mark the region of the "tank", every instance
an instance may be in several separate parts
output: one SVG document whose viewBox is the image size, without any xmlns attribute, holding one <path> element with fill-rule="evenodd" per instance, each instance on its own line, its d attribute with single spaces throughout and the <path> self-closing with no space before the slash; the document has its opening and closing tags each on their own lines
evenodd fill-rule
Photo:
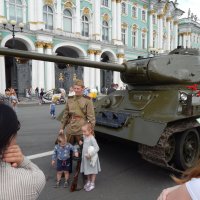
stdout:
<svg viewBox="0 0 200 200">
<path fill-rule="evenodd" d="M 95 131 L 104 134 L 110 135 L 138 143 L 138 151 L 144 159 L 154 164 L 174 170 L 178 171 L 187 169 L 195 165 L 200 155 L 200 93 L 198 89 L 198 84 L 200 81 L 200 52 L 196 49 L 186 49 L 179 47 L 168 54 L 149 58 L 141 58 L 125 62 L 121 65 L 117 64 L 96 62 L 50 55 L 44 55 L 36 53 L 9 49 L 0 48 L 0 55 L 6 55 L 46 61 L 64 63 L 117 71 L 121 72 L 121 79 L 127 86 L 127 90 L 118 90 L 102 98 L 95 103 L 96 124 Z"/>
</svg>

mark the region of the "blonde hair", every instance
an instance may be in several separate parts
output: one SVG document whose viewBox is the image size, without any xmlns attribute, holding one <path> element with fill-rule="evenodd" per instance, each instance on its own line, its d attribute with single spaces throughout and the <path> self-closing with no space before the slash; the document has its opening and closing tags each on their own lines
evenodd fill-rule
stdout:
<svg viewBox="0 0 200 200">
<path fill-rule="evenodd" d="M 87 127 L 87 129 L 93 136 L 94 134 L 94 129 L 92 124 L 90 123 L 92 122 L 87 121 L 87 123 L 86 121 L 82 127 Z"/>
<path fill-rule="evenodd" d="M 67 140 L 67 138 L 65 134 L 59 134 L 57 138 L 57 142 L 60 143 L 62 141 L 66 142 Z"/>
<path fill-rule="evenodd" d="M 171 176 L 174 181 L 178 184 L 183 184 L 192 179 L 193 178 L 200 178 L 200 159 L 197 164 L 197 165 L 192 168 L 189 169 L 184 172 L 183 173 L 181 178 L 178 178 L 174 176 Z"/>
</svg>

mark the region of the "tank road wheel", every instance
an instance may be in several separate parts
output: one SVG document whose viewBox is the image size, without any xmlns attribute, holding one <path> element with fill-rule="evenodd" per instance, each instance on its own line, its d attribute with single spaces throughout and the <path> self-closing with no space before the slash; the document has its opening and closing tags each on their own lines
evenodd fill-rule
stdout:
<svg viewBox="0 0 200 200">
<path fill-rule="evenodd" d="M 191 129 L 186 131 L 181 134 L 177 135 L 176 142 L 176 150 L 175 154 L 176 156 L 175 161 L 177 165 L 177 167 L 184 170 L 191 167 L 195 164 L 199 157 L 199 135 L 196 129 Z"/>
<path fill-rule="evenodd" d="M 166 162 L 172 161 L 171 160 L 175 152 L 175 148 L 176 144 L 175 139 L 172 135 L 168 140 L 168 141 L 165 145 L 165 158 Z"/>
</svg>

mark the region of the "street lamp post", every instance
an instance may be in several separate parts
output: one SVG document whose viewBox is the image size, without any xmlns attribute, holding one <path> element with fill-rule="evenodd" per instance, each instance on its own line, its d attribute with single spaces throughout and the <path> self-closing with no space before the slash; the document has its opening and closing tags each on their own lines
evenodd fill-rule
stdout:
<svg viewBox="0 0 200 200">
<path fill-rule="evenodd" d="M 2 21 L 3 27 L 4 29 L 9 31 L 12 32 L 12 47 L 14 50 L 15 46 L 15 33 L 19 32 L 23 32 L 24 25 L 23 23 L 19 23 L 17 28 L 19 28 L 19 30 L 16 30 L 16 28 L 17 22 L 14 20 L 10 20 L 9 23 L 12 27 L 11 29 L 7 27 L 8 23 L 7 19 L 4 18 Z M 15 58 L 13 56 L 13 70 L 14 78 L 12 82 L 12 86 L 15 90 L 18 97 L 18 74 L 17 67 L 15 62 Z"/>
</svg>

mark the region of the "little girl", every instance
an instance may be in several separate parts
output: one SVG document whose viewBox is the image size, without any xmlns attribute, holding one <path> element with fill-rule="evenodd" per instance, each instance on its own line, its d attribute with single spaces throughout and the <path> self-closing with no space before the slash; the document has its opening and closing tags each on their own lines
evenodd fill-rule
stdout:
<svg viewBox="0 0 200 200">
<path fill-rule="evenodd" d="M 81 173 L 84 173 L 87 177 L 87 182 L 84 186 L 84 188 L 86 191 L 90 191 L 94 189 L 95 188 L 95 184 L 96 174 L 101 171 L 100 164 L 97 152 L 99 151 L 99 147 L 93 135 L 93 129 L 91 123 L 89 123 L 87 122 L 86 124 L 82 126 L 83 138 L 84 138 L 82 154 L 81 171 L 80 169 Z M 93 152 L 87 151 L 90 149 L 92 145 Z M 94 160 L 94 156 L 95 158 L 95 163 Z M 93 158 L 93 162 L 92 160 Z"/>
<path fill-rule="evenodd" d="M 75 156 L 78 157 L 78 154 L 77 149 L 73 148 L 75 147 L 71 145 L 72 144 L 66 142 L 66 136 L 63 134 L 59 134 L 57 140 L 58 144 L 56 145 L 55 146 L 54 151 L 52 157 L 52 166 L 54 166 L 57 159 L 57 181 L 55 187 L 59 187 L 60 186 L 60 182 L 62 174 L 64 171 L 65 178 L 64 187 L 68 187 L 69 185 L 68 178 L 69 180 L 69 171 L 71 167 L 70 164 L 70 151 L 71 151 L 75 152 Z"/>
</svg>

